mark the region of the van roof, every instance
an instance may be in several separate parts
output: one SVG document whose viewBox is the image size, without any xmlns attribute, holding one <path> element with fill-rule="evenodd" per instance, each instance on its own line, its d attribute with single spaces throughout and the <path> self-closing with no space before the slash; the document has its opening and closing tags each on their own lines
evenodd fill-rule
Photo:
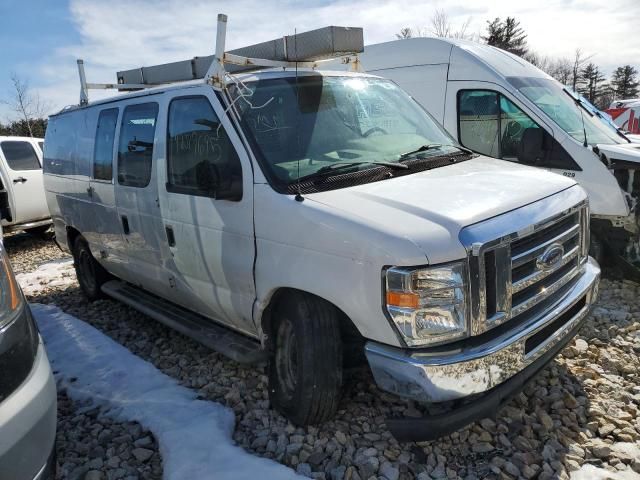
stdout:
<svg viewBox="0 0 640 480">
<path fill-rule="evenodd" d="M 201 79 L 197 79 L 155 86 L 143 89 L 119 94 L 106 98 L 89 102 L 86 106 L 75 105 L 66 107 L 49 117 L 55 117 L 59 115 L 96 105 L 107 104 L 132 98 L 142 97 L 173 90 L 178 90 L 199 87 L 207 84 Z M 250 72 L 229 75 L 232 80 L 228 83 L 247 82 L 251 82 L 263 79 L 278 78 L 295 77 L 297 71 L 293 68 L 271 68 L 269 69 L 257 70 Z M 297 72 L 299 76 L 317 75 L 330 76 L 353 76 L 379 78 L 375 75 L 357 72 L 324 70 L 320 70 L 305 68 L 300 68 Z M 220 90 L 220 88 L 211 86 L 215 90 Z"/>
<path fill-rule="evenodd" d="M 471 41 L 445 38 L 418 37 L 365 46 L 365 51 L 361 56 L 363 65 L 366 70 L 372 72 L 384 69 L 414 66 L 451 63 L 453 59 L 466 65 L 455 65 L 467 69 L 471 66 L 476 66 L 498 77 L 510 77 L 514 76 L 552 78 L 520 57 L 495 47 Z"/>
</svg>

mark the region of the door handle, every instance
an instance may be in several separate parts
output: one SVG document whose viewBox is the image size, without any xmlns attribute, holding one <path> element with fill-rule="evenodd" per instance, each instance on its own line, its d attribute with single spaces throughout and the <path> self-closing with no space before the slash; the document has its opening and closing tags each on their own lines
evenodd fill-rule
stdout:
<svg viewBox="0 0 640 480">
<path fill-rule="evenodd" d="M 165 225 L 165 230 L 167 238 L 168 244 L 171 247 L 175 247 L 176 242 L 175 241 L 175 237 L 174 232 L 172 227 L 167 225 L 166 227 Z"/>
<path fill-rule="evenodd" d="M 130 232 L 129 224 L 127 216 L 123 215 L 122 214 L 121 218 L 123 229 L 125 235 L 128 235 Z"/>
<path fill-rule="evenodd" d="M 14 184 L 19 183 L 24 183 L 28 180 L 22 176 L 12 180 Z"/>
</svg>

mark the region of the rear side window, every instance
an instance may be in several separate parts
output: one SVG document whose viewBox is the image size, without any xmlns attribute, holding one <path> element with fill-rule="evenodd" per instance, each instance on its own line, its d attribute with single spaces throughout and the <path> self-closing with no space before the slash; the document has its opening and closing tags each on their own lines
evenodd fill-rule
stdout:
<svg viewBox="0 0 640 480">
<path fill-rule="evenodd" d="M 33 147 L 29 142 L 21 141 L 3 141 L 0 146 L 10 169 L 15 171 L 28 170 L 37 170 L 41 168 L 37 155 Z"/>
<path fill-rule="evenodd" d="M 44 151 L 44 143 L 45 142 L 42 141 L 38 142 L 39 148 L 40 146 L 41 151 Z"/>
<path fill-rule="evenodd" d="M 118 184 L 135 187 L 146 187 L 149 183 L 151 175 L 154 138 L 158 109 L 158 103 L 149 103 L 127 106 L 124 110 L 121 127 L 118 154 Z"/>
<path fill-rule="evenodd" d="M 112 180 L 112 167 L 113 151 L 115 132 L 118 115 L 118 108 L 100 111 L 96 132 L 94 154 L 93 177 L 99 180 Z"/>
<path fill-rule="evenodd" d="M 237 153 L 207 98 L 203 96 L 178 98 L 171 101 L 169 108 L 167 148 L 168 191 L 215 198 L 217 194 L 221 194 L 233 188 L 236 193 L 242 182 L 242 169 Z"/>
</svg>

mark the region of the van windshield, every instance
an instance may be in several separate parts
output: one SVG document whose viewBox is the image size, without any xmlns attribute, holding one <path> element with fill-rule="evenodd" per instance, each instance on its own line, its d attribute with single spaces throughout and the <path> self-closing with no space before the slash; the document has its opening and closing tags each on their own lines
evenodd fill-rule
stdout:
<svg viewBox="0 0 640 480">
<path fill-rule="evenodd" d="M 618 144 L 627 143 L 624 139 L 603 124 L 600 119 L 581 109 L 572 98 L 557 81 L 543 78 L 523 77 L 507 77 L 508 82 L 544 112 L 562 129 L 578 141 L 583 142 L 586 134 L 587 143 L 592 146 L 599 144 Z"/>
<path fill-rule="evenodd" d="M 267 176 L 280 184 L 291 185 L 300 177 L 308 178 L 318 174 L 344 173 L 346 169 L 360 171 L 377 167 L 380 162 L 400 163 L 402 153 L 413 152 L 425 146 L 430 146 L 420 151 L 423 156 L 449 155 L 460 152 L 454 140 L 409 96 L 393 82 L 376 78 L 345 76 L 324 76 L 306 72 L 297 79 L 293 77 L 262 79 L 231 88 L 231 95 L 239 111 L 242 125 Z"/>
</svg>

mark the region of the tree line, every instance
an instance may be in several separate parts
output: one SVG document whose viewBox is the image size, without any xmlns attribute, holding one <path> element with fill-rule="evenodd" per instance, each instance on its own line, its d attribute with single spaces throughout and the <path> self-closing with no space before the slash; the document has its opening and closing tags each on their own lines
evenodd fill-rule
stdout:
<svg viewBox="0 0 640 480">
<path fill-rule="evenodd" d="M 0 121 L 0 136 L 19 136 L 43 138 L 46 131 L 47 121 L 46 117 L 48 108 L 48 104 L 42 100 L 37 92 L 31 91 L 28 82 L 23 80 L 16 74 L 11 74 L 11 80 L 12 88 L 7 98 L 0 100 L 0 103 L 8 106 L 9 110 L 14 113 L 15 118 L 4 122 Z"/>
<path fill-rule="evenodd" d="M 431 19 L 430 27 L 423 29 L 404 28 L 396 35 L 399 39 L 420 36 L 463 39 L 481 42 L 506 50 L 528 61 L 568 87 L 581 94 L 601 110 L 608 108 L 613 101 L 639 97 L 640 91 L 640 83 L 638 70 L 634 66 L 624 65 L 615 69 L 608 79 L 601 68 L 593 62 L 593 55 L 587 55 L 579 48 L 575 50 L 573 57 L 569 58 L 542 55 L 529 48 L 526 34 L 516 17 L 496 18 L 487 22 L 485 33 L 480 35 L 469 33 L 470 18 L 459 27 L 452 25 L 444 11 L 437 9 Z"/>
</svg>

